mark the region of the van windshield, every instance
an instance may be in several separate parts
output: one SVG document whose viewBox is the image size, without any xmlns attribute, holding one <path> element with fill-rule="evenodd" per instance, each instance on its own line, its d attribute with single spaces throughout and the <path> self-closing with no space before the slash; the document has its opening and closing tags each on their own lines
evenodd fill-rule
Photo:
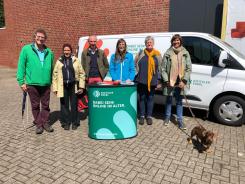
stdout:
<svg viewBox="0 0 245 184">
<path fill-rule="evenodd" d="M 233 53 L 234 51 L 234 55 L 235 54 L 239 57 L 243 59 L 245 59 L 245 55 L 244 55 L 229 44 L 226 42 L 212 35 L 210 35 L 210 36 L 219 42 L 223 43 L 227 48 L 228 46 L 228 50 L 229 48 Z"/>
</svg>

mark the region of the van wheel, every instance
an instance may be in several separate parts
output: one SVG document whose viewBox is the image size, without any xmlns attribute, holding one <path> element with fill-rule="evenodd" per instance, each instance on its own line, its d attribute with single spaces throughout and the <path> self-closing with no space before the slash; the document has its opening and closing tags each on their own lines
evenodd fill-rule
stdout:
<svg viewBox="0 0 245 184">
<path fill-rule="evenodd" d="M 236 96 L 230 95 L 226 95 L 228 96 L 223 96 L 216 100 L 213 107 L 213 114 L 214 116 L 220 123 L 228 125 L 237 126 L 242 125 L 243 122 L 245 118 L 244 112 L 245 114 L 245 101 L 241 98 Z"/>
</svg>

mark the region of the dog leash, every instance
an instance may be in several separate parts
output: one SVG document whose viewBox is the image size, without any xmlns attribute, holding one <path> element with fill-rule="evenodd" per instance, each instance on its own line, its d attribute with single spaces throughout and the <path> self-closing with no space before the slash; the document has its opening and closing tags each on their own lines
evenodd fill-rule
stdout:
<svg viewBox="0 0 245 184">
<path fill-rule="evenodd" d="M 191 114 L 194 119 L 198 124 L 198 125 L 206 130 L 197 119 L 191 108 L 186 96 L 185 93 L 183 95 L 188 108 Z M 184 90 L 183 91 L 184 93 Z"/>
<path fill-rule="evenodd" d="M 206 129 L 197 119 L 191 108 L 186 96 L 184 89 L 180 89 L 183 91 L 183 95 L 188 108 L 192 116 L 199 126 L 205 129 L 206 131 Z M 173 88 L 177 88 L 179 86 L 176 85 L 174 86 L 173 87 Z"/>
</svg>

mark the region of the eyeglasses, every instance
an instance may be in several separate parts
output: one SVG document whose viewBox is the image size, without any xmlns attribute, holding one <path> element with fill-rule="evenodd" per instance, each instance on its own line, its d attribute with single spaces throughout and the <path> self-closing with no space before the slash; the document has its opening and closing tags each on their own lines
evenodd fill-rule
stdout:
<svg viewBox="0 0 245 184">
<path fill-rule="evenodd" d="M 43 36 L 36 35 L 36 37 L 40 39 L 41 37 L 41 39 L 45 39 L 45 37 Z"/>
</svg>

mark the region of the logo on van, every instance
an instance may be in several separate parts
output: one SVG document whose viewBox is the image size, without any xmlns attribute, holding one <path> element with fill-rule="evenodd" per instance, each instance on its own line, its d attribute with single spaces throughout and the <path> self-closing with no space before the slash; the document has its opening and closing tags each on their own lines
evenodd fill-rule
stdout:
<svg viewBox="0 0 245 184">
<path fill-rule="evenodd" d="M 190 80 L 190 84 L 192 85 L 199 86 L 210 85 L 211 82 L 206 80 Z"/>
<path fill-rule="evenodd" d="M 97 48 L 101 49 L 100 48 L 102 47 L 103 43 L 104 42 L 100 39 L 98 39 L 96 44 Z M 109 55 L 109 50 L 110 49 L 106 48 L 103 50 L 106 57 Z M 88 49 L 89 48 L 89 44 L 87 40 L 84 46 L 84 49 Z"/>
</svg>

